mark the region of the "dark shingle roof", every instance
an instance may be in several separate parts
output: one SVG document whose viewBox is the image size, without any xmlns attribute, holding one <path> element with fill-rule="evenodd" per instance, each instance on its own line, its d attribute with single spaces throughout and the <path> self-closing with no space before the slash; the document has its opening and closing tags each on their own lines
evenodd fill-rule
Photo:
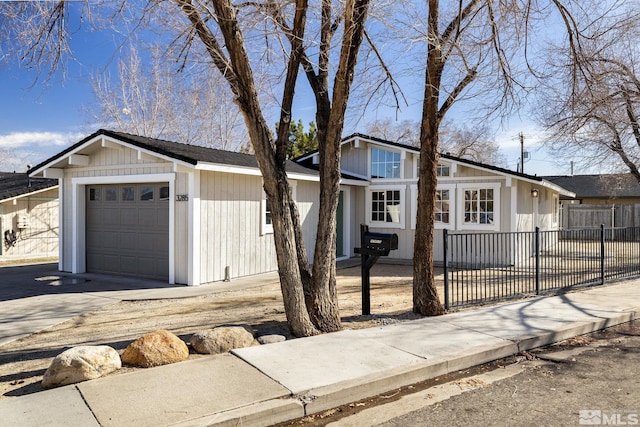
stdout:
<svg viewBox="0 0 640 427">
<path fill-rule="evenodd" d="M 27 173 L 4 172 L 0 172 L 0 200 L 4 200 L 20 196 L 59 185 L 57 179 L 33 178 L 29 178 Z"/>
<path fill-rule="evenodd" d="M 254 155 L 209 148 L 195 145 L 191 145 L 158 139 L 139 136 L 121 132 L 101 129 L 70 147 L 31 169 L 32 171 L 63 157 L 89 141 L 100 135 L 105 135 L 143 149 L 177 160 L 196 166 L 198 162 L 253 168 L 258 168 L 258 164 Z M 288 160 L 286 168 L 288 172 L 312 175 L 317 175 L 317 172 Z"/>
<path fill-rule="evenodd" d="M 545 179 L 571 191 L 575 193 L 577 198 L 605 198 L 609 199 L 623 197 L 640 197 L 640 185 L 635 177 L 631 173 L 625 174 L 587 175 L 561 176 L 546 176 Z"/>
</svg>

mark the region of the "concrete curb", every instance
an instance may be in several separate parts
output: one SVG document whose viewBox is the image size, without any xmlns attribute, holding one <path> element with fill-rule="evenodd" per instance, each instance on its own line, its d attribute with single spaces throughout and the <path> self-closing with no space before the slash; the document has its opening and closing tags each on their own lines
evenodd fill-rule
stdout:
<svg viewBox="0 0 640 427">
<path fill-rule="evenodd" d="M 388 392 L 409 385 L 506 357 L 516 355 L 522 351 L 529 350 L 632 321 L 636 318 L 636 311 L 627 311 L 609 318 L 571 323 L 555 331 L 533 334 L 523 339 L 505 340 L 505 345 L 493 345 L 481 346 L 456 354 L 433 358 L 378 373 L 340 382 L 301 393 L 289 399 L 277 399 L 183 423 L 177 425 L 181 427 L 242 425 L 247 426 L 267 426 L 320 412 Z"/>
<path fill-rule="evenodd" d="M 223 412 L 169 425 L 172 427 L 194 427 L 213 426 L 220 427 L 251 426 L 269 426 L 305 416 L 304 406 L 299 399 L 291 398 L 285 399 L 274 399 Z"/>
</svg>

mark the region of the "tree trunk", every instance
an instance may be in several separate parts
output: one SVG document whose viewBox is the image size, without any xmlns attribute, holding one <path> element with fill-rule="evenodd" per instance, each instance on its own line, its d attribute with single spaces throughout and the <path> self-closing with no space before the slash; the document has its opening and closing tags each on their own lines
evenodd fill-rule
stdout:
<svg viewBox="0 0 640 427">
<path fill-rule="evenodd" d="M 416 217 L 416 225 L 414 245 L 413 270 L 413 311 L 419 314 L 432 316 L 444 314 L 444 308 L 439 299 L 433 269 L 434 217 L 435 195 L 437 182 L 436 169 L 438 161 L 437 148 L 437 134 L 432 134 L 429 138 L 428 134 L 422 141 L 420 153 L 420 175 L 418 183 L 418 191 L 417 212 L 422 213 Z"/>
<path fill-rule="evenodd" d="M 212 3 L 217 18 L 216 22 L 224 38 L 225 46 L 221 46 L 194 5 L 188 0 L 175 0 L 192 23 L 194 29 L 208 51 L 215 65 L 228 81 L 245 121 L 264 183 L 264 189 L 271 207 L 277 263 L 287 320 L 292 333 L 296 336 L 310 336 L 318 333 L 310 319 L 305 302 L 297 252 L 298 241 L 295 225 L 300 223 L 292 218 L 292 202 L 291 191 L 286 174 L 284 157 L 281 152 L 277 152 L 271 132 L 262 113 L 251 65 L 245 45 L 242 33 L 239 29 L 235 9 L 230 0 L 221 0 Z M 226 50 L 228 58 L 224 55 Z"/>
<path fill-rule="evenodd" d="M 332 332 L 342 329 L 337 298 L 336 279 L 336 216 L 339 192 L 340 170 L 340 139 L 336 142 L 327 139 L 327 128 L 323 126 L 323 131 L 318 133 L 319 146 L 323 148 L 319 150 L 320 158 L 320 206 L 318 224 L 318 229 L 315 247 L 312 281 L 312 288 L 310 312 L 311 319 L 318 329 L 325 332 Z"/>
<path fill-rule="evenodd" d="M 429 34 L 425 81 L 425 91 L 421 124 L 420 149 L 420 164 L 418 186 L 417 217 L 414 244 L 413 273 L 413 311 L 423 315 L 439 315 L 444 313 L 444 308 L 439 299 L 434 277 L 433 266 L 434 219 L 435 196 L 437 183 L 436 173 L 438 158 L 437 150 L 438 144 L 438 128 L 440 123 L 439 106 L 439 93 L 443 67 L 442 50 L 439 42 L 438 23 L 438 0 L 429 0 L 428 22 Z"/>
<path fill-rule="evenodd" d="M 314 323 L 321 331 L 328 332 L 341 330 L 336 283 L 336 215 L 339 197 L 341 173 L 340 169 L 341 149 L 341 140 L 345 114 L 359 50 L 364 36 L 364 25 L 368 12 L 369 0 L 350 0 L 345 3 L 344 22 L 344 32 L 339 61 L 334 81 L 333 91 L 331 101 L 328 96 L 328 82 L 326 73 L 330 46 L 331 34 L 330 2 L 324 0 L 323 5 L 323 23 L 319 72 L 318 78 L 314 84 L 317 108 L 316 118 L 318 129 L 320 181 L 320 209 L 314 258 L 310 315 Z"/>
</svg>

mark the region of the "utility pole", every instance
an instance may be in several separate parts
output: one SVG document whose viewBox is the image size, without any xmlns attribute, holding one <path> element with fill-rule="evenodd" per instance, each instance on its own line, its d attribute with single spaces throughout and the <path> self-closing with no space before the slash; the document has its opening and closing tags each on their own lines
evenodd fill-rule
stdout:
<svg viewBox="0 0 640 427">
<path fill-rule="evenodd" d="M 524 173 L 524 135 L 521 131 L 519 135 L 521 147 L 520 167 L 520 172 L 523 173 Z"/>
</svg>

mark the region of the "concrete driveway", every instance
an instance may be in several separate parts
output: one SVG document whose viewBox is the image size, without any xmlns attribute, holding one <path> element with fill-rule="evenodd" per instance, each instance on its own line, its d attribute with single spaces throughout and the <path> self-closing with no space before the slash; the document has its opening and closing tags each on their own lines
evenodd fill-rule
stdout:
<svg viewBox="0 0 640 427">
<path fill-rule="evenodd" d="M 203 295 L 227 290 L 238 289 L 270 283 L 279 279 L 276 273 L 270 273 L 245 279 L 238 279 L 228 283 L 219 282 L 193 287 L 181 285 L 171 285 L 165 282 L 125 277 L 86 273 L 82 274 L 74 274 L 59 272 L 57 263 L 0 267 L 0 346 L 4 344 L 65 321 L 82 314 L 123 300 L 182 298 Z"/>
</svg>

